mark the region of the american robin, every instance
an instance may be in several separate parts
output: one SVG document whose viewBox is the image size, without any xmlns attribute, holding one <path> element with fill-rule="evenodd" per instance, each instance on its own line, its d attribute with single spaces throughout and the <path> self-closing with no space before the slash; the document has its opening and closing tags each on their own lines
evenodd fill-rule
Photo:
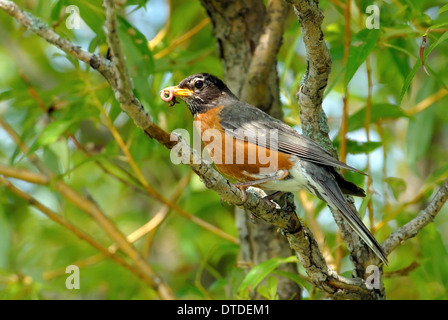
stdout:
<svg viewBox="0 0 448 320">
<path fill-rule="evenodd" d="M 194 117 L 196 127 L 213 160 L 218 171 L 238 181 L 237 186 L 242 187 L 254 186 L 277 193 L 298 191 L 304 189 L 318 197 L 332 208 L 338 210 L 351 227 L 386 265 L 388 260 L 381 247 L 363 223 L 358 214 L 347 201 L 343 194 L 365 197 L 365 191 L 343 178 L 334 168 L 342 168 L 364 174 L 360 171 L 338 160 L 308 137 L 300 134 L 288 125 L 253 106 L 238 99 L 219 78 L 206 73 L 192 75 L 181 81 L 178 86 L 165 88 L 161 92 L 161 98 L 172 106 L 177 102 L 176 97 L 184 100 Z"/>
</svg>

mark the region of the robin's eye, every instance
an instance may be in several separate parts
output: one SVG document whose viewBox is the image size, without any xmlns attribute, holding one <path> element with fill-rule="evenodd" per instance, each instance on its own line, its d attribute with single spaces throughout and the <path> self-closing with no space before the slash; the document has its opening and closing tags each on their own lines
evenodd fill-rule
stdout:
<svg viewBox="0 0 448 320">
<path fill-rule="evenodd" d="M 197 80 L 194 84 L 194 85 L 196 89 L 200 89 L 202 88 L 204 84 L 202 80 Z"/>
</svg>

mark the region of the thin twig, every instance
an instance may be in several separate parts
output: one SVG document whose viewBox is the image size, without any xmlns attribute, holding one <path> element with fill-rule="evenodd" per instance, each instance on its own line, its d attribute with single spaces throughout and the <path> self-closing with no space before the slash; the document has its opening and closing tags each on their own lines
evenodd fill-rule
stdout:
<svg viewBox="0 0 448 320">
<path fill-rule="evenodd" d="M 411 264 L 401 269 L 394 271 L 386 272 L 384 273 L 384 277 L 389 278 L 400 276 L 406 276 L 411 272 L 418 268 L 420 265 L 418 262 L 414 261 Z"/>
<path fill-rule="evenodd" d="M 11 182 L 0 175 L 0 183 L 11 191 L 31 205 L 35 207 L 43 213 L 49 218 L 76 235 L 76 236 L 85 241 L 97 250 L 103 255 L 113 260 L 141 278 L 146 282 L 152 285 L 152 281 L 143 274 L 135 267 L 131 265 L 122 258 L 106 248 L 83 231 L 66 220 L 61 216 L 47 207 L 31 196 L 14 186 Z M 65 274 L 65 267 L 62 273 Z"/>
<path fill-rule="evenodd" d="M 181 44 L 185 42 L 191 38 L 204 28 L 210 23 L 210 19 L 206 18 L 201 21 L 195 26 L 193 28 L 171 42 L 168 47 L 154 54 L 154 59 L 160 59 L 172 52 L 174 48 L 178 47 Z M 152 47 L 155 44 L 151 44 Z"/>
<path fill-rule="evenodd" d="M 148 222 L 137 229 L 127 236 L 126 238 L 128 242 L 133 243 L 140 239 L 145 235 L 154 230 L 164 221 L 170 209 L 165 205 L 160 208 L 160 209 Z M 87 258 L 73 262 L 72 264 L 76 265 L 80 268 L 90 266 L 96 264 L 104 259 L 104 255 L 100 254 L 96 254 Z M 187 174 L 179 183 L 170 200 L 175 202 L 180 195 L 186 184 L 189 180 L 191 174 Z M 65 275 L 65 268 L 48 271 L 44 274 L 44 278 L 48 280 L 55 277 Z M 119 249 L 116 244 L 112 244 L 106 250 L 111 253 L 115 253 Z M 149 258 L 144 254 L 146 260 Z"/>
<path fill-rule="evenodd" d="M 15 168 L 13 167 L 7 166 L 0 164 L 0 175 L 3 175 L 7 177 L 13 178 L 32 183 L 45 185 L 50 183 L 50 181 L 45 175 L 33 172 L 28 170 Z"/>
<path fill-rule="evenodd" d="M 0 3 L 0 8 L 10 15 L 16 18 L 19 23 L 39 36 L 68 54 L 89 65 L 98 71 L 107 79 L 112 79 L 111 64 L 108 60 L 96 55 L 83 50 L 82 50 L 80 46 L 77 46 L 67 40 L 62 38 L 56 33 L 44 22 L 28 13 L 23 11 L 12 1 L 2 0 Z"/>
<path fill-rule="evenodd" d="M 429 223 L 433 221 L 448 198 L 448 178 L 442 185 L 437 192 L 433 199 L 428 204 L 425 209 L 421 210 L 417 216 L 413 219 L 400 228 L 395 231 L 383 242 L 382 246 L 387 256 L 391 252 L 397 247 L 405 241 L 417 235 L 419 231 Z"/>
<path fill-rule="evenodd" d="M 55 190 L 76 206 L 91 216 L 102 228 L 106 233 L 134 263 L 136 267 L 147 279 L 147 280 L 154 289 L 163 299 L 174 299 L 175 297 L 170 288 L 156 275 L 152 269 L 141 256 L 139 252 L 130 244 L 127 242 L 126 238 L 114 224 L 93 201 L 81 196 L 70 187 L 60 180 L 57 180 L 51 171 L 46 168 L 34 154 L 29 154 L 29 149 L 20 139 L 16 132 L 0 118 L 0 125 L 4 128 L 19 147 L 22 152 L 27 155 L 43 174 L 47 180 L 51 181 Z"/>
</svg>

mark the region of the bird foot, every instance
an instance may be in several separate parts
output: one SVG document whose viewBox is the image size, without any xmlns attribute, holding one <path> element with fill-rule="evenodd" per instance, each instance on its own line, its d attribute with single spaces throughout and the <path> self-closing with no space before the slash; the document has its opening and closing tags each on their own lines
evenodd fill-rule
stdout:
<svg viewBox="0 0 448 320">
<path fill-rule="evenodd" d="M 247 186 L 236 184 L 233 185 L 238 188 L 241 192 L 242 202 L 242 204 L 246 202 L 247 198 L 247 194 L 246 192 Z"/>
<path fill-rule="evenodd" d="M 246 190 L 248 187 L 249 186 L 241 185 L 237 183 L 238 184 L 231 184 L 234 186 L 238 188 L 241 192 L 241 196 L 242 200 L 241 205 L 245 203 L 247 199 L 247 195 Z M 224 201 L 230 204 L 230 203 L 222 198 L 220 200 L 221 202 L 221 204 L 222 206 Z"/>
<path fill-rule="evenodd" d="M 275 209 L 277 206 L 278 205 L 271 200 L 273 200 L 270 196 L 266 196 L 262 198 L 264 202 L 270 206 L 271 210 Z"/>
<path fill-rule="evenodd" d="M 274 209 L 278 206 L 277 205 L 273 200 L 285 193 L 281 191 L 278 191 L 271 194 L 264 197 L 263 196 L 263 201 L 267 203 L 271 206 L 272 209 Z"/>
<path fill-rule="evenodd" d="M 273 200 L 283 195 L 286 192 L 281 191 L 277 191 L 273 193 L 264 197 L 264 199 L 271 200 Z"/>
</svg>

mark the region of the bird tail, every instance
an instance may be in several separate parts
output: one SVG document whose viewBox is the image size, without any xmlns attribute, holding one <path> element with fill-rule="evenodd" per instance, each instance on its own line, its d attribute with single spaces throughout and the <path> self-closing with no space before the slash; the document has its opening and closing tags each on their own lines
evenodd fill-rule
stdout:
<svg viewBox="0 0 448 320">
<path fill-rule="evenodd" d="M 314 184 L 313 189 L 313 193 L 327 203 L 331 207 L 341 212 L 344 219 L 350 226 L 379 258 L 387 265 L 388 261 L 385 253 L 379 244 L 361 220 L 358 214 L 347 201 L 335 179 L 328 177 L 328 173 L 320 172 L 324 174 L 317 174 L 311 183 Z M 313 173 L 317 173 L 314 169 Z"/>
</svg>

